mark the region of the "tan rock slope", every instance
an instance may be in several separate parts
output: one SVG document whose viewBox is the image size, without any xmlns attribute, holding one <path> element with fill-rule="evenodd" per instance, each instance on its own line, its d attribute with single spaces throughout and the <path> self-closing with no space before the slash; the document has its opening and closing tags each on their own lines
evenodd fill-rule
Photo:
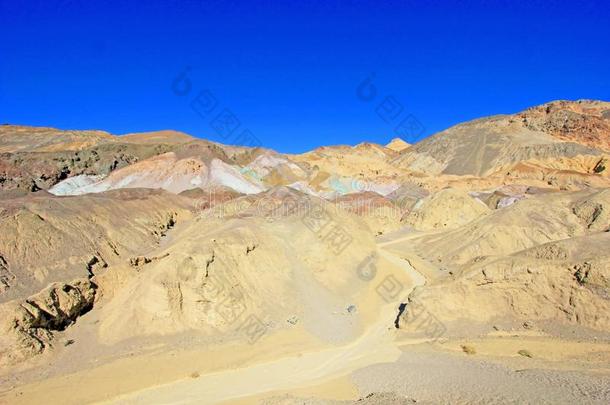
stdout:
<svg viewBox="0 0 610 405">
<path fill-rule="evenodd" d="M 158 191 L 141 189 L 132 191 L 118 191 L 97 195 L 61 199 L 46 195 L 34 198 L 19 198 L 0 202 L 0 225 L 3 231 L 0 237 L 1 266 L 0 271 L 0 306 L 3 337 L 0 346 L 3 363 L 17 363 L 51 346 L 53 331 L 61 331 L 75 321 L 78 316 L 93 306 L 98 286 L 93 280 L 104 269 L 124 266 L 131 259 L 142 253 L 144 245 L 153 249 L 168 231 L 180 221 L 186 220 L 192 216 L 191 203 L 184 198 Z"/>
<path fill-rule="evenodd" d="M 610 331 L 608 291 L 610 278 L 610 265 L 607 246 L 610 241 L 610 189 L 585 192 L 541 194 L 515 203 L 509 207 L 496 210 L 456 230 L 413 238 L 411 247 L 443 271 L 438 278 L 412 296 L 448 323 L 453 323 L 459 329 L 473 323 L 513 322 L 517 325 L 524 322 L 571 323 L 602 331 Z"/>
<path fill-rule="evenodd" d="M 573 158 L 579 156 L 599 155 L 601 151 L 608 150 L 610 117 L 610 103 L 583 100 L 576 102 L 554 102 L 513 115 L 485 118 L 458 125 L 434 135 L 403 152 L 394 162 L 401 167 L 432 174 L 474 175 L 478 176 L 491 174 L 502 167 L 507 167 L 520 161 L 535 159 L 543 164 L 558 158 Z"/>
<path fill-rule="evenodd" d="M 403 222 L 420 230 L 459 228 L 486 214 L 491 210 L 481 201 L 472 197 L 463 191 L 448 188 L 440 191 L 426 198 L 419 200 L 405 217 Z"/>
<path fill-rule="evenodd" d="M 393 150 L 397 152 L 400 152 L 406 149 L 411 146 L 410 144 L 399 138 L 393 138 L 389 143 L 384 146 L 387 148 Z"/>
</svg>

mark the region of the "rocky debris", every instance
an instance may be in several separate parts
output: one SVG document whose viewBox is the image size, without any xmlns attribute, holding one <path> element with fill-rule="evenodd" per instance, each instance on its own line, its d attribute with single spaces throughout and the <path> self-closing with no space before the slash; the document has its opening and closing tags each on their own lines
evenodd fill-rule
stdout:
<svg viewBox="0 0 610 405">
<path fill-rule="evenodd" d="M 547 189 L 541 189 L 528 186 L 524 184 L 513 184 L 509 185 L 505 185 L 491 191 L 471 192 L 470 194 L 484 202 L 490 209 L 496 209 L 505 208 L 532 195 L 548 192 L 550 191 Z"/>
<path fill-rule="evenodd" d="M 379 404 L 388 405 L 405 405 L 414 404 L 418 402 L 413 399 L 402 396 L 392 392 L 373 392 L 375 393 L 370 393 L 364 397 L 358 399 L 358 400 L 351 402 L 354 405 L 375 405 Z"/>
<path fill-rule="evenodd" d="M 533 322 L 529 321 L 525 321 L 522 326 L 523 326 L 524 329 L 529 330 L 533 329 L 534 327 L 534 326 Z"/>
<path fill-rule="evenodd" d="M 178 213 L 174 211 L 175 212 L 170 212 L 165 214 L 165 219 L 160 221 L 156 221 L 151 224 L 153 229 L 151 233 L 159 239 L 166 236 L 166 233 L 176 225 L 177 221 Z"/>
<path fill-rule="evenodd" d="M 573 270 L 575 270 L 574 276 L 579 283 L 579 284 L 583 285 L 587 283 L 587 281 L 589 274 L 591 270 L 591 263 L 585 261 L 585 262 L 581 264 L 577 264 L 573 266 Z"/>
<path fill-rule="evenodd" d="M 573 206 L 573 213 L 584 223 L 585 223 L 588 229 L 596 231 L 602 231 L 607 229 L 610 224 L 610 190 L 606 189 L 599 192 L 591 196 L 576 202 Z"/>
<path fill-rule="evenodd" d="M 8 263 L 2 255 L 0 255 L 0 294 L 9 289 L 15 278 L 14 274 L 11 273 L 8 267 Z"/>
<path fill-rule="evenodd" d="M 584 260 L 576 263 L 571 266 L 570 270 L 573 274 L 575 279 L 580 285 L 586 288 L 597 296 L 606 300 L 610 300 L 610 274 L 608 271 L 608 261 L 603 259 L 598 259 Z"/>
<path fill-rule="evenodd" d="M 94 276 L 100 269 L 107 268 L 108 264 L 104 261 L 99 254 L 92 256 L 89 260 L 86 265 L 87 271 L 90 276 Z"/>
<path fill-rule="evenodd" d="M 559 244 L 554 244 L 550 243 L 535 247 L 524 252 L 525 255 L 531 257 L 538 259 L 551 260 L 563 260 L 567 259 L 569 254 L 568 251 Z"/>
<path fill-rule="evenodd" d="M 522 356 L 525 357 L 529 358 L 533 358 L 534 357 L 532 353 L 529 351 L 525 349 L 520 349 L 517 353 Z"/>
<path fill-rule="evenodd" d="M 2 336 L 0 340 L 0 361 L 1 365 L 14 364 L 26 360 L 34 355 L 39 354 L 52 345 L 55 332 L 62 331 L 75 322 L 77 318 L 91 309 L 95 299 L 97 286 L 90 279 L 79 279 L 69 283 L 54 283 L 42 291 L 23 301 L 16 300 L 0 305 Z"/>
<path fill-rule="evenodd" d="M 146 257 L 148 256 L 141 256 L 133 257 L 129 259 L 129 263 L 131 267 L 139 268 L 154 261 L 160 260 L 171 255 L 168 253 L 165 254 L 160 256 Z"/>
</svg>

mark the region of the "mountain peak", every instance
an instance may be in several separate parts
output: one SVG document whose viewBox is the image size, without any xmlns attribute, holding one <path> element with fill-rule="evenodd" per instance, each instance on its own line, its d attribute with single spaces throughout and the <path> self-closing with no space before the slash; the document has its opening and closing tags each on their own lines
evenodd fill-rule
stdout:
<svg viewBox="0 0 610 405">
<path fill-rule="evenodd" d="M 405 149 L 411 146 L 411 145 L 400 138 L 396 137 L 391 140 L 386 146 L 386 148 L 393 150 L 397 152 L 403 151 Z"/>
</svg>

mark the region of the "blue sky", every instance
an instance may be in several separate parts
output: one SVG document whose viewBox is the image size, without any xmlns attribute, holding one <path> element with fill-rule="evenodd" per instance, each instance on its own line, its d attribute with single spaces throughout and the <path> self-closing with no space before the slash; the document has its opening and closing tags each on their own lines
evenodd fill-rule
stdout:
<svg viewBox="0 0 610 405">
<path fill-rule="evenodd" d="M 555 99 L 610 99 L 610 6 L 607 2 L 503 1 L 272 1 L 118 1 L 36 0 L 28 1 L 0 0 L 0 122 L 75 129 L 103 129 L 115 134 L 172 128 L 203 138 L 229 143 L 250 139 L 283 152 L 298 152 L 329 144 L 353 144 L 363 141 L 386 143 L 399 132 L 410 143 L 465 120 L 493 114 L 510 113 Z M 185 71 L 188 82 L 174 80 Z"/>
</svg>

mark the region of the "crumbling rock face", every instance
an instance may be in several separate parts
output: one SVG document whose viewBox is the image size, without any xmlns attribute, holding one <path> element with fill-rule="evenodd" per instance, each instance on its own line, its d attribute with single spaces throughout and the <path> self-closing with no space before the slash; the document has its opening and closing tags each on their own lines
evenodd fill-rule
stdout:
<svg viewBox="0 0 610 405">
<path fill-rule="evenodd" d="M 2 255 L 0 255 L 0 295 L 5 291 L 11 286 L 12 282 L 15 278 L 8 268 L 8 264 Z"/>
<path fill-rule="evenodd" d="M 131 267 L 138 268 L 153 262 L 164 258 L 170 255 L 167 253 L 160 256 L 155 256 L 151 257 L 145 256 L 141 256 L 133 257 L 129 259 L 129 263 Z"/>
<path fill-rule="evenodd" d="M 576 102 L 558 101 L 531 108 L 518 115 L 526 128 L 538 131 L 543 131 L 563 140 L 574 141 L 594 147 L 608 150 L 610 146 L 610 118 L 607 112 L 608 103 L 599 101 L 581 100 Z"/>
<path fill-rule="evenodd" d="M 162 220 L 156 221 L 152 223 L 152 234 L 159 239 L 165 236 L 167 232 L 175 226 L 177 222 L 178 213 L 174 211 L 173 212 L 169 212 L 165 214 L 165 218 Z"/>
<path fill-rule="evenodd" d="M 185 134 L 169 131 L 141 134 L 131 134 L 121 138 L 102 131 L 66 131 L 53 128 L 3 125 L 0 128 L 0 190 L 18 189 L 32 191 L 48 188 L 67 178 L 80 175 L 97 175 L 104 176 L 113 171 L 151 157 L 165 153 L 192 139 Z"/>
<path fill-rule="evenodd" d="M 568 252 L 564 248 L 557 244 L 551 244 L 553 243 L 537 246 L 524 252 L 524 255 L 538 259 L 551 260 L 564 260 L 568 258 Z"/>
<path fill-rule="evenodd" d="M 610 240 L 610 235 L 604 231 L 562 240 L 542 245 L 500 258 L 490 257 L 477 262 L 463 265 L 449 281 L 432 283 L 416 291 L 413 296 L 432 313 L 446 323 L 460 324 L 492 322 L 497 319 L 512 319 L 518 324 L 526 320 L 549 321 L 582 326 L 600 331 L 608 331 L 610 327 L 610 258 L 606 248 Z"/>
<path fill-rule="evenodd" d="M 86 265 L 87 270 L 90 277 L 95 275 L 101 269 L 108 267 L 108 265 L 98 252 L 97 254 L 92 256 L 89 260 Z"/>
<path fill-rule="evenodd" d="M 0 365 L 14 364 L 27 359 L 42 352 L 51 345 L 55 332 L 64 330 L 76 321 L 78 317 L 92 308 L 96 294 L 96 285 L 90 279 L 79 279 L 69 283 L 54 283 L 42 291 L 23 301 L 17 300 L 0 305 L 0 327 L 2 334 L 0 338 Z"/>
<path fill-rule="evenodd" d="M 585 260 L 571 265 L 570 267 L 577 282 L 603 299 L 610 300 L 610 277 L 609 264 L 607 261 L 593 260 Z"/>
<path fill-rule="evenodd" d="M 164 153 L 171 149 L 169 145 L 138 145 L 113 143 L 95 146 L 88 149 L 72 151 L 32 152 L 21 151 L 12 153 L 0 153 L 0 190 L 20 189 L 30 191 L 36 191 L 42 189 L 47 189 L 67 178 L 79 175 L 106 175 L 115 170 L 132 164 L 144 159 Z"/>
<path fill-rule="evenodd" d="M 588 198 L 578 201 L 573 207 L 573 213 L 585 224 L 588 229 L 595 231 L 603 231 L 609 228 L 610 222 L 610 190 L 603 190 Z"/>
<path fill-rule="evenodd" d="M 191 216 L 190 200 L 161 191 L 138 189 L 112 191 L 93 195 L 66 197 L 57 197 L 45 194 L 0 200 L 0 254 L 8 264 L 1 267 L 0 272 L 4 292 L 0 293 L 0 303 L 28 297 L 55 282 L 68 282 L 72 280 L 93 275 L 99 275 L 108 267 L 124 265 L 129 258 L 141 255 L 157 244 L 162 236 L 175 223 L 176 219 L 186 220 Z"/>
</svg>

